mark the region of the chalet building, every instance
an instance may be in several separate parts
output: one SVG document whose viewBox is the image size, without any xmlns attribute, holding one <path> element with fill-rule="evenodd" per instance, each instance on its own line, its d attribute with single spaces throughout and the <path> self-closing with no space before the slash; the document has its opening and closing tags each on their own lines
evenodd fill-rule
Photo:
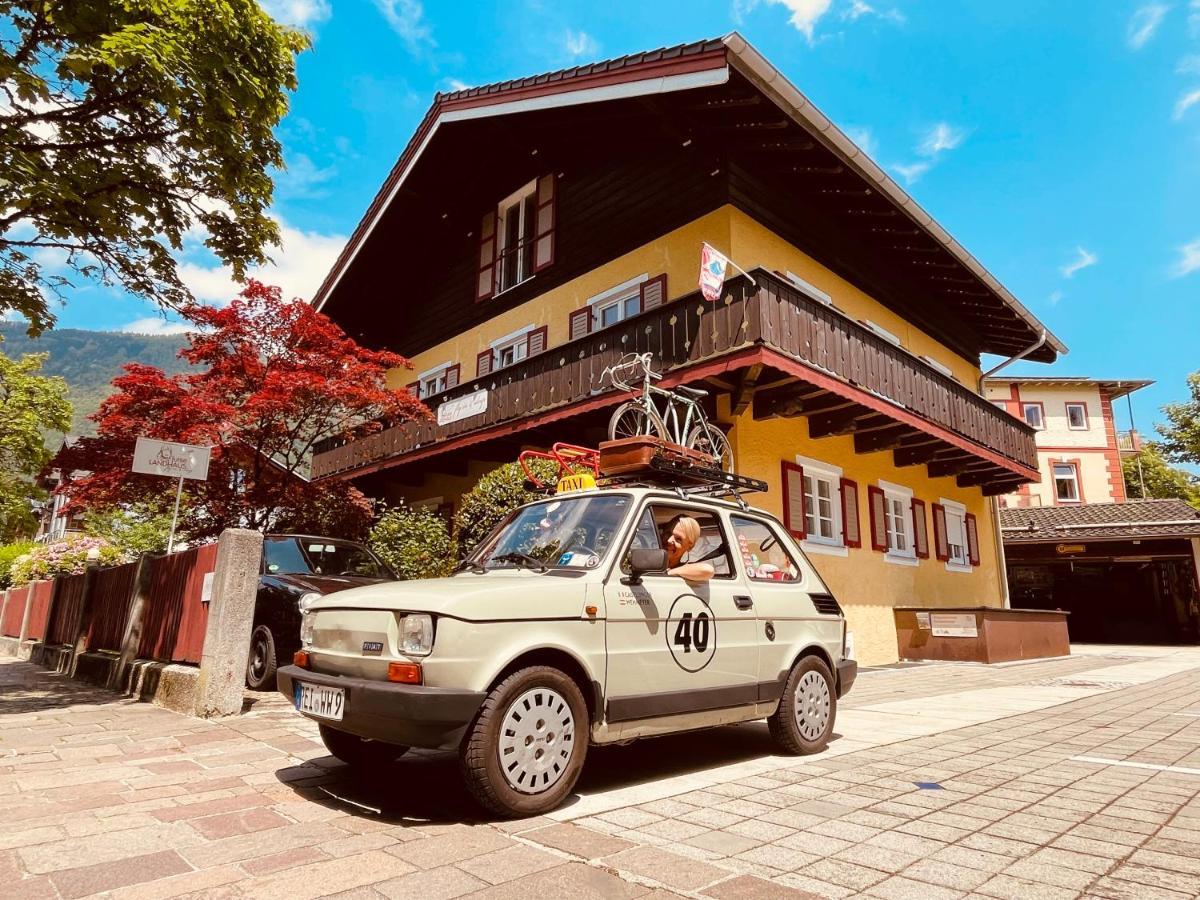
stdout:
<svg viewBox="0 0 1200 900">
<path fill-rule="evenodd" d="M 754 501 L 783 516 L 846 608 L 862 663 L 885 663 L 897 657 L 893 607 L 1001 606 L 1005 600 L 994 500 L 1039 479 L 1034 429 L 980 395 L 981 353 L 1051 362 L 1066 348 L 958 243 L 737 33 L 727 37 L 437 96 L 315 298 L 316 305 L 362 342 L 405 353 L 415 367 L 394 377 L 427 401 L 437 418 L 322 447 L 313 461 L 314 477 L 351 479 L 370 495 L 447 507 L 491 467 L 513 460 L 521 448 L 566 440 L 595 445 L 621 395 L 600 385 L 600 372 L 627 352 L 651 352 L 666 387 L 684 384 L 709 390 L 710 415 L 729 435 L 739 472 L 768 481 L 770 492 Z M 750 272 L 729 280 L 716 304 L 701 299 L 697 286 L 701 242 L 709 243 Z"/>
<path fill-rule="evenodd" d="M 986 380 L 986 398 L 1034 428 L 1041 482 L 1021 485 L 1015 493 L 1001 498 L 1002 531 L 1013 607 L 1068 610 L 1072 640 L 1125 643 L 1154 642 L 1197 642 L 1200 631 L 1200 513 L 1178 500 L 1129 501 L 1121 459 L 1141 452 L 1141 439 L 1134 430 L 1118 431 L 1112 403 L 1154 382 L 1141 380 L 1100 380 L 1071 377 L 1011 377 Z"/>
<path fill-rule="evenodd" d="M 1118 431 L 1112 403 L 1154 382 L 1142 380 L 1100 380 L 1071 377 L 1007 377 L 986 379 L 984 396 L 1034 429 L 1041 482 L 1022 484 L 1015 494 L 1000 498 L 1003 507 L 1062 506 L 1105 502 L 1120 503 L 1128 499 L 1122 472 L 1122 457 L 1141 451 L 1141 440 L 1134 430 Z"/>
</svg>

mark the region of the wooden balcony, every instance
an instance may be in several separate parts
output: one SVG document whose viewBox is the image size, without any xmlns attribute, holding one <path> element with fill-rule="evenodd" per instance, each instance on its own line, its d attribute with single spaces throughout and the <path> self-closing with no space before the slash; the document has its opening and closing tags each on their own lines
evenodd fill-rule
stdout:
<svg viewBox="0 0 1200 900">
<path fill-rule="evenodd" d="M 802 294 L 788 282 L 762 269 L 754 271 L 755 286 L 742 276 L 727 283 L 724 297 L 714 307 L 696 293 L 457 387 L 431 400 L 431 407 L 486 389 L 486 411 L 449 423 L 409 422 L 349 442 L 329 442 L 319 448 L 313 462 L 313 477 L 354 477 L 528 428 L 618 403 L 625 395 L 600 389 L 601 372 L 628 352 L 651 352 L 665 385 L 705 383 L 730 395 L 734 412 L 741 413 L 752 405 L 755 418 L 806 415 L 812 437 L 853 433 L 858 452 L 893 451 L 898 465 L 927 464 L 933 476 L 955 475 L 962 486 L 980 485 L 986 493 L 1004 493 L 1024 482 L 1037 480 L 1037 459 L 1032 429 L 960 384 L 836 310 Z"/>
</svg>

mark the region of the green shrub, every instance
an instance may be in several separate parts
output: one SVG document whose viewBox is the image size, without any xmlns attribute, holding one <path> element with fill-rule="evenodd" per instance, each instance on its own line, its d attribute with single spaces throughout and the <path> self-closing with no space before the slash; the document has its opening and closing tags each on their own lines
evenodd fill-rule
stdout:
<svg viewBox="0 0 1200 900">
<path fill-rule="evenodd" d="M 514 509 L 544 495 L 525 488 L 525 475 L 519 463 L 508 463 L 483 476 L 472 490 L 462 497 L 461 505 L 454 519 L 454 534 L 461 556 L 468 556 L 494 527 Z M 531 468 L 541 481 L 552 484 L 558 473 L 557 465 L 545 460 L 534 460 Z"/>
<path fill-rule="evenodd" d="M 18 542 L 0 546 L 0 589 L 11 587 L 10 570 L 16 560 L 20 557 L 33 551 L 36 546 L 33 542 Z"/>
<path fill-rule="evenodd" d="M 445 520 L 434 512 L 427 509 L 402 506 L 388 510 L 371 529 L 368 541 L 369 548 L 394 570 L 401 579 L 437 578 L 449 575 L 457 559 L 454 543 Z"/>
<path fill-rule="evenodd" d="M 19 585 L 34 581 L 50 579 L 62 575 L 81 574 L 86 569 L 89 549 L 95 548 L 99 552 L 98 562 L 103 566 L 118 565 L 128 560 L 119 548 L 101 538 L 89 537 L 77 537 L 54 543 L 39 545 L 28 554 L 14 562 L 9 571 L 12 585 Z"/>
</svg>

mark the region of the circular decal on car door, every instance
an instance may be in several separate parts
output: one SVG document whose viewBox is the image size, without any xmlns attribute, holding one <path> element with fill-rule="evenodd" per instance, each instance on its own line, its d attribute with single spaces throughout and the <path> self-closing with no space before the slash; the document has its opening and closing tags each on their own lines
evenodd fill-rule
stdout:
<svg viewBox="0 0 1200 900">
<path fill-rule="evenodd" d="M 687 593 L 679 596 L 672 605 L 664 631 L 666 642 L 676 664 L 682 669 L 689 672 L 697 672 L 705 668 L 713 659 L 717 644 L 717 623 L 707 603 L 695 594 Z"/>
</svg>

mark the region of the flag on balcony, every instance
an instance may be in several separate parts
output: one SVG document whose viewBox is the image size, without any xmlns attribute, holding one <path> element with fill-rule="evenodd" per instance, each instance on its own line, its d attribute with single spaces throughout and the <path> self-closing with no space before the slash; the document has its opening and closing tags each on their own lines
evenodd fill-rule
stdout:
<svg viewBox="0 0 1200 900">
<path fill-rule="evenodd" d="M 704 242 L 702 248 L 699 284 L 702 295 L 711 302 L 715 302 L 719 299 L 729 262 L 728 258 Z"/>
</svg>

